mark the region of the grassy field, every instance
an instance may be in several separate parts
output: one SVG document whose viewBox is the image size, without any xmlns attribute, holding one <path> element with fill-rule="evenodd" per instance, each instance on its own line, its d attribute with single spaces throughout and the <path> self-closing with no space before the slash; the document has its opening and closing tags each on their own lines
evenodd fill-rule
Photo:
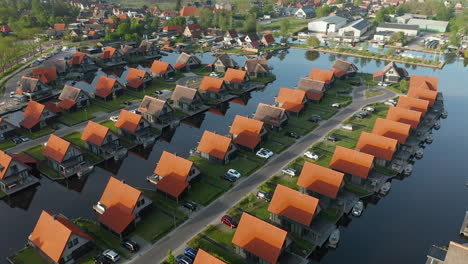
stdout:
<svg viewBox="0 0 468 264">
<path fill-rule="evenodd" d="M 152 212 L 144 216 L 140 222 L 138 222 L 136 229 L 132 234 L 141 237 L 151 244 L 166 234 L 171 230 L 182 223 L 187 218 L 181 219 L 174 219 L 174 217 L 165 214 L 160 210 L 153 208 Z"/>
<path fill-rule="evenodd" d="M 285 18 L 289 20 L 290 25 L 289 32 L 294 33 L 298 32 L 307 27 L 308 23 L 310 20 L 305 19 L 291 18 Z M 263 25 L 260 26 L 260 31 L 265 32 L 271 32 L 271 31 L 280 29 L 282 21 L 283 20 L 278 20 L 269 24 Z"/>
<path fill-rule="evenodd" d="M 6 140 L 1 140 L 0 143 L 0 150 L 6 150 L 15 146 L 16 144 L 11 141 L 12 140 L 4 139 Z"/>
<path fill-rule="evenodd" d="M 45 127 L 38 131 L 34 132 L 30 132 L 29 130 L 22 128 L 16 130 L 16 132 L 22 136 L 26 136 L 32 139 L 40 138 L 40 137 L 51 134 L 56 131 L 55 130 L 49 127 Z"/>
<path fill-rule="evenodd" d="M 14 256 L 10 257 L 10 260 L 15 264 L 28 264 L 32 263 L 37 264 L 48 264 L 48 263 L 36 250 L 31 247 L 27 247 L 17 252 Z"/>
</svg>

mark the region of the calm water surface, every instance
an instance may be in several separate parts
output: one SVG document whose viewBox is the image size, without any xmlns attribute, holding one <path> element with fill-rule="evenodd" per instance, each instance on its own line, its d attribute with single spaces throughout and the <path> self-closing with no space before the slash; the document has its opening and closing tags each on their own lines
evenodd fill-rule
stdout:
<svg viewBox="0 0 468 264">
<path fill-rule="evenodd" d="M 464 185 L 468 168 L 466 158 L 468 141 L 465 103 L 468 99 L 467 82 L 468 70 L 461 61 L 451 59 L 443 70 L 438 70 L 406 66 L 410 74 L 432 75 L 440 77 L 439 88 L 445 95 L 445 104 L 450 117 L 442 122 L 442 128 L 434 133 L 435 138 L 434 143 L 428 146 L 423 159 L 416 162 L 413 175 L 401 181 L 393 181 L 392 189 L 389 194 L 375 205 L 368 205 L 361 218 L 354 218 L 346 228 L 342 228 L 342 239 L 337 249 L 329 252 L 321 259 L 321 263 L 378 263 L 423 263 L 428 249 L 432 244 L 446 245 L 450 240 L 460 241 L 457 234 L 468 203 L 467 189 Z M 219 111 L 210 111 L 194 118 L 190 124 L 182 123 L 173 134 L 166 137 L 168 141 L 159 141 L 148 155 L 137 155 L 132 153 L 120 164 L 116 165 L 111 172 L 98 168 L 86 180 L 79 182 L 74 181 L 59 184 L 45 179 L 41 179 L 41 185 L 22 194 L 0 202 L 0 226 L 5 227 L 0 229 L 0 256 L 6 257 L 25 244 L 42 209 L 62 213 L 70 218 L 83 217 L 95 219 L 96 215 L 91 207 L 99 198 L 109 178 L 112 174 L 136 187 L 151 187 L 145 180 L 146 176 L 151 174 L 163 150 L 169 151 L 187 157 L 190 149 L 195 148 L 204 130 L 214 131 L 225 135 L 236 114 L 250 116 L 254 113 L 259 102 L 273 103 L 280 87 L 295 87 L 300 77 L 306 76 L 312 67 L 328 69 L 337 57 L 333 55 L 323 54 L 318 55 L 301 50 L 291 50 L 287 53 L 282 53 L 270 59 L 269 63 L 278 79 L 262 91 L 254 91 L 240 102 L 231 102 L 223 105 Z M 362 72 L 374 72 L 382 68 L 386 63 L 354 58 L 347 58 L 358 66 Z M 198 55 L 204 63 L 210 63 L 215 59 L 209 54 Z M 174 64 L 179 54 L 170 54 L 162 59 Z M 243 64 L 245 57 L 234 57 L 239 64 Z"/>
</svg>

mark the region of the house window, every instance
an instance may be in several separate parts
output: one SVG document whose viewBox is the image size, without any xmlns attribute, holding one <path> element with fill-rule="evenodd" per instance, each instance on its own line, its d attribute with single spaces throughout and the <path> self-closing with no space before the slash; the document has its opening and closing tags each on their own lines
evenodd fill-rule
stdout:
<svg viewBox="0 0 468 264">
<path fill-rule="evenodd" d="M 145 203 L 145 199 L 141 199 L 140 201 L 140 205 L 138 206 L 143 206 Z"/>
<path fill-rule="evenodd" d="M 78 238 L 76 238 L 73 240 L 73 244 L 74 246 L 78 244 Z"/>
<path fill-rule="evenodd" d="M 68 248 L 72 248 L 74 246 L 73 241 L 69 241 L 68 244 Z"/>
</svg>

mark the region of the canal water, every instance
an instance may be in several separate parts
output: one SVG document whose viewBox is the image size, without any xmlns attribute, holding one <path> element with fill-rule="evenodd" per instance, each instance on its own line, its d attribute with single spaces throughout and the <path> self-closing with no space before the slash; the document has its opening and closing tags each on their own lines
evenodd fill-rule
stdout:
<svg viewBox="0 0 468 264">
<path fill-rule="evenodd" d="M 326 253 L 321 259 L 320 263 L 423 263 L 427 251 L 432 244 L 446 245 L 449 240 L 459 240 L 457 234 L 468 203 L 468 194 L 465 185 L 468 165 L 465 161 L 468 138 L 464 104 L 468 99 L 468 93 L 464 74 L 468 74 L 468 68 L 464 67 L 462 61 L 451 59 L 443 70 L 407 66 L 409 74 L 431 75 L 440 77 L 439 88 L 444 94 L 446 107 L 450 117 L 442 122 L 442 128 L 434 134 L 435 142 L 427 147 L 424 158 L 416 162 L 413 174 L 401 181 L 393 181 L 392 191 L 375 205 L 368 205 L 361 218 L 352 218 L 348 227 L 342 227 L 342 240 L 337 249 Z M 108 170 L 98 168 L 86 179 L 59 183 L 43 178 L 40 186 L 0 202 L 0 225 L 4 227 L 0 229 L 0 256 L 6 257 L 24 245 L 37 220 L 42 209 L 57 213 L 62 213 L 70 218 L 82 217 L 96 219 L 96 215 L 91 206 L 98 201 L 111 174 L 133 186 L 151 188 L 144 178 L 152 173 L 163 149 L 188 158 L 189 151 L 196 147 L 203 131 L 208 130 L 227 135 L 230 125 L 237 114 L 251 117 L 259 103 L 273 103 L 280 87 L 294 87 L 300 78 L 306 76 L 312 67 L 328 69 L 337 57 L 330 54 L 321 54 L 300 50 L 291 50 L 275 55 L 268 61 L 278 79 L 263 90 L 255 91 L 241 99 L 232 101 L 193 118 L 177 127 L 173 133 L 168 133 L 146 154 L 130 152 L 128 157 Z M 358 58 L 347 58 L 358 66 L 362 72 L 373 73 L 385 66 L 385 62 L 374 61 Z M 210 53 L 198 55 L 204 63 L 212 63 L 214 59 Z M 162 59 L 174 64 L 179 54 L 172 53 Z M 246 57 L 232 56 L 241 66 Z"/>
</svg>

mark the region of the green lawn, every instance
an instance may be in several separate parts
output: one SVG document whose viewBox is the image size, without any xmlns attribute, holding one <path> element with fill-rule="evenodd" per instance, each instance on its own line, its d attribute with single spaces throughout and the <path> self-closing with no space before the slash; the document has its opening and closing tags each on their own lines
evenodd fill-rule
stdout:
<svg viewBox="0 0 468 264">
<path fill-rule="evenodd" d="M 46 159 L 44 155 L 42 153 L 44 149 L 44 145 L 39 145 L 32 147 L 26 150 L 25 152 L 33 157 L 38 160 L 44 160 Z"/>
<path fill-rule="evenodd" d="M 265 84 L 270 83 L 276 80 L 276 77 L 274 76 L 270 76 L 272 77 L 264 77 L 252 78 L 250 79 L 252 83 L 260 83 Z"/>
<path fill-rule="evenodd" d="M 38 131 L 34 132 L 30 132 L 29 130 L 22 128 L 16 130 L 18 134 L 19 134 L 22 136 L 26 136 L 32 139 L 40 138 L 41 137 L 47 135 L 52 134 L 55 130 L 49 127 L 45 127 Z"/>
<path fill-rule="evenodd" d="M 250 213 L 266 221 L 269 221 L 270 214 L 268 210 L 269 203 L 262 199 L 257 199 L 254 194 L 249 194 L 249 195 L 239 202 L 239 203 L 229 210 L 227 214 L 234 218 L 238 220 L 241 218 L 242 211 L 235 208 L 241 208 L 241 209 Z"/>
<path fill-rule="evenodd" d="M 69 134 L 64 136 L 63 138 L 67 140 L 75 145 L 79 147 L 84 147 L 84 142 L 85 141 L 81 140 L 81 136 L 82 136 L 80 132 L 73 132 Z"/>
<path fill-rule="evenodd" d="M 220 227 L 221 226 L 209 225 L 202 233 L 212 239 L 228 248 L 235 249 L 234 245 L 232 244 L 232 240 L 234 236 L 235 230 L 231 229 L 228 227 L 224 228 L 224 226 Z"/>
<path fill-rule="evenodd" d="M 10 261 L 11 259 L 14 264 L 32 264 L 30 263 L 39 264 L 48 264 L 48 263 L 45 258 L 42 257 L 34 248 L 30 247 L 27 247 L 17 252 L 14 256 L 10 257 Z"/>
<path fill-rule="evenodd" d="M 363 80 L 364 78 L 365 85 L 373 86 L 377 85 L 378 82 L 374 81 L 373 78 L 373 74 L 367 73 L 357 73 L 357 75 L 361 77 Z M 357 77 L 356 80 L 358 80 Z"/>
<path fill-rule="evenodd" d="M 205 182 L 204 182 L 199 181 L 192 184 L 190 189 L 187 193 L 186 195 L 186 199 L 190 200 L 202 205 L 207 205 L 225 192 L 221 189 L 214 186 L 210 185 Z M 220 178 L 219 177 L 219 181 L 225 181 Z"/>
<path fill-rule="evenodd" d="M 192 71 L 194 73 L 201 76 L 209 76 L 212 71 L 211 67 L 207 67 L 207 65 L 206 64 L 202 64 L 199 68 Z"/>
<path fill-rule="evenodd" d="M 307 256 L 311 251 L 315 250 L 316 245 L 306 240 L 294 235 L 289 236 L 293 239 L 293 242 L 290 247 L 290 250 L 296 254 L 303 257 L 307 257 Z"/>
<path fill-rule="evenodd" d="M 90 105 L 86 107 L 87 108 L 76 110 L 78 111 L 70 112 L 64 112 L 60 118 L 59 117 L 59 121 L 69 126 L 72 126 L 88 120 L 94 119 L 95 117 L 95 113 L 101 112 L 105 112 L 107 110 L 104 108 L 102 108 L 96 105 Z"/>
<path fill-rule="evenodd" d="M 131 235 L 137 235 L 141 237 L 150 243 L 153 243 L 169 232 L 177 226 L 184 222 L 186 218 L 182 219 L 174 219 L 174 217 L 169 216 L 165 214 L 156 208 L 153 208 L 152 212 L 148 214 L 143 216 L 141 221 L 137 223 L 136 230 Z"/>
<path fill-rule="evenodd" d="M 201 248 L 214 256 L 215 256 L 229 264 L 245 264 L 245 261 L 243 260 L 238 256 L 229 252 L 210 242 L 197 235 L 192 240 L 187 243 L 188 246 L 195 248 Z"/>
<path fill-rule="evenodd" d="M 388 176 L 393 176 L 397 174 L 397 172 L 387 168 L 378 166 L 374 166 L 373 169 L 374 171 L 382 174 Z"/>
<path fill-rule="evenodd" d="M 308 19 L 288 18 L 284 18 L 289 20 L 289 24 L 290 26 L 288 32 L 290 32 L 294 33 L 300 31 L 305 27 L 307 27 L 309 21 Z M 261 25 L 261 31 L 271 31 L 275 29 L 279 29 L 281 26 L 282 20 L 276 20 L 278 21 L 273 21 L 272 23 L 264 25 Z"/>
<path fill-rule="evenodd" d="M 15 142 L 14 144 L 11 140 L 4 139 L 6 140 L 1 140 L 0 143 L 0 150 L 6 150 L 15 146 Z"/>
<path fill-rule="evenodd" d="M 343 214 L 341 210 L 337 208 L 326 208 L 326 209 L 320 212 L 321 217 L 322 217 L 331 222 L 335 223 L 341 216 Z"/>
<path fill-rule="evenodd" d="M 116 133 L 118 132 L 118 129 L 115 127 L 115 123 L 109 120 L 104 120 L 106 121 L 101 121 L 100 124 L 106 127 L 107 127 L 112 131 Z"/>
</svg>

